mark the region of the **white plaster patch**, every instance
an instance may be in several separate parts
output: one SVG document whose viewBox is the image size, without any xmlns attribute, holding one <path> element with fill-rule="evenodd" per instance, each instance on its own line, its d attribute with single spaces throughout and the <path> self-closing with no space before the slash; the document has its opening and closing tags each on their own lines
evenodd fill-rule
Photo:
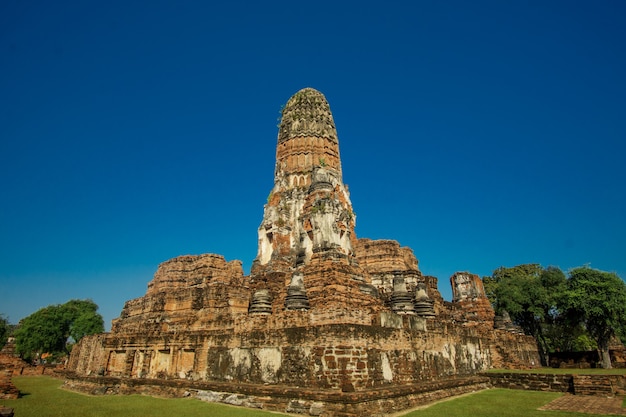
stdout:
<svg viewBox="0 0 626 417">
<path fill-rule="evenodd" d="M 477 351 L 476 346 L 472 344 L 469 344 L 465 346 L 466 351 L 466 355 L 468 359 L 469 365 L 471 369 L 476 369 L 476 364 L 479 354 Z"/>
<path fill-rule="evenodd" d="M 387 381 L 392 381 L 393 379 L 393 374 L 389 360 L 386 354 L 387 353 L 381 353 L 381 357 L 382 367 L 383 378 Z"/>
<path fill-rule="evenodd" d="M 234 348 L 229 351 L 234 368 L 237 369 L 240 374 L 247 374 L 251 367 L 251 353 L 246 349 Z"/>
<path fill-rule="evenodd" d="M 310 407 L 309 410 L 309 414 L 312 416 L 321 416 L 324 412 L 325 410 L 324 403 L 320 402 L 313 402 Z"/>
<path fill-rule="evenodd" d="M 390 312 L 380 312 L 381 327 L 394 328 L 401 329 L 403 326 L 403 321 L 401 316 L 397 314 Z"/>
<path fill-rule="evenodd" d="M 445 344 L 441 352 L 442 356 L 449 361 L 450 364 L 454 371 L 456 371 L 457 365 L 455 361 L 456 359 L 456 349 L 454 345 L 452 344 Z"/>
<path fill-rule="evenodd" d="M 454 345 L 452 344 L 445 344 L 442 353 L 445 358 L 453 362 L 456 355 L 456 349 Z"/>
<path fill-rule="evenodd" d="M 281 352 L 279 348 L 263 348 L 259 349 L 256 355 L 260 362 L 261 372 L 261 377 L 264 382 L 270 382 L 268 383 L 276 382 L 276 374 L 280 368 L 282 363 L 282 356 Z"/>
<path fill-rule="evenodd" d="M 162 351 L 158 351 L 156 365 L 156 372 L 167 372 L 168 369 L 170 364 L 170 351 L 168 350 L 160 350 Z"/>
</svg>

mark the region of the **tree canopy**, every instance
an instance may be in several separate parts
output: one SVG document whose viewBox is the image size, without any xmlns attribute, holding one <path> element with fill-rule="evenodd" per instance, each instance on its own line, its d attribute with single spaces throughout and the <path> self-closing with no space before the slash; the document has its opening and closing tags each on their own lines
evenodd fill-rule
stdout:
<svg viewBox="0 0 626 417">
<path fill-rule="evenodd" d="M 555 350 L 552 341 L 548 335 L 557 318 L 556 309 L 558 296 L 564 287 L 566 279 L 564 273 L 556 267 L 543 268 L 537 264 L 523 264 L 511 268 L 501 267 L 494 271 L 491 277 L 484 277 L 483 282 L 488 296 L 498 314 L 502 314 L 506 311 L 514 322 L 522 328 L 526 334 L 532 335 L 536 338 L 542 361 L 546 366 L 548 362 L 548 352 Z"/>
<path fill-rule="evenodd" d="M 52 305 L 41 309 L 20 321 L 15 333 L 16 351 L 23 359 L 31 360 L 36 358 L 43 353 L 58 354 L 68 353 L 67 343 L 70 338 L 76 342 L 86 335 L 104 332 L 104 324 L 102 316 L 97 311 L 98 307 L 92 300 L 71 300 L 61 305 Z"/>
<path fill-rule="evenodd" d="M 582 351 L 598 348 L 601 352 L 602 365 L 610 368 L 609 341 L 614 337 L 619 336 L 626 339 L 626 285 L 622 279 L 615 274 L 584 267 L 572 269 L 567 277 L 559 268 L 553 267 L 542 268 L 539 264 L 524 264 L 509 268 L 503 267 L 496 269 L 491 276 L 483 278 L 486 293 L 497 313 L 508 312 L 513 322 L 520 326 L 526 334 L 532 335 L 536 338 L 539 351 L 544 365 L 549 365 L 549 352 L 562 351 Z"/>
<path fill-rule="evenodd" d="M 598 270 L 587 267 L 580 267 L 570 271 L 567 287 L 561 300 L 562 308 L 572 322 L 582 324 L 593 338 L 602 354 L 602 363 L 604 368 L 611 368 L 611 363 L 609 352 L 609 343 L 613 337 L 626 335 L 626 284 L 620 277 L 613 273 Z"/>
</svg>

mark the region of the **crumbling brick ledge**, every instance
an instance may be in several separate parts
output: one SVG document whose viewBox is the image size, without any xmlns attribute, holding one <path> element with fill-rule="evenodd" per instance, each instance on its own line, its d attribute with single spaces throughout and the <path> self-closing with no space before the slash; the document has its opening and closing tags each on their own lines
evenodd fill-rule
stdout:
<svg viewBox="0 0 626 417">
<path fill-rule="evenodd" d="M 206 381 L 195 381 L 176 379 L 143 379 L 101 376 L 79 376 L 68 372 L 64 388 L 93 395 L 140 394 L 167 397 L 195 396 L 206 399 L 208 391 L 214 395 L 207 396 L 214 401 L 275 411 L 325 417 L 342 417 L 383 416 L 450 397 L 489 388 L 489 378 L 485 376 L 454 377 L 405 385 L 385 386 L 360 391 L 344 392 L 337 390 L 324 390 L 274 385 L 263 385 L 232 382 Z"/>
<path fill-rule="evenodd" d="M 607 375 L 595 374 L 591 375 L 571 374 L 551 374 L 515 372 L 492 373 L 488 372 L 479 374 L 489 378 L 492 386 L 500 388 L 545 391 L 561 392 L 579 395 L 605 395 L 609 396 L 626 394 L 626 375 Z"/>
</svg>

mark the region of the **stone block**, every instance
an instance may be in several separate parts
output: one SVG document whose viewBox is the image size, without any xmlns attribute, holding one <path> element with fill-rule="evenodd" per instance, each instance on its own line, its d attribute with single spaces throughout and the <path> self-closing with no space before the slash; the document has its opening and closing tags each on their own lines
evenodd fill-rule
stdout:
<svg viewBox="0 0 626 417">
<path fill-rule="evenodd" d="M 12 408 L 0 406 L 0 417 L 13 417 L 14 415 L 14 409 Z"/>
</svg>

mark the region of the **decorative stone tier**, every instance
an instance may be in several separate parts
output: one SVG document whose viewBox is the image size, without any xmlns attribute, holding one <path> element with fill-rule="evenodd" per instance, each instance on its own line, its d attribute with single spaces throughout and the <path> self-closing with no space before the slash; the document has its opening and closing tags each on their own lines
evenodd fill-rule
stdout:
<svg viewBox="0 0 626 417">
<path fill-rule="evenodd" d="M 321 137 L 303 136 L 285 140 L 278 145 L 277 152 L 277 168 L 284 174 L 290 175 L 290 186 L 297 187 L 307 187 L 311 185 L 311 179 L 310 175 L 304 175 L 312 170 L 314 166 L 320 166 L 320 164 L 341 171 L 337 141 L 329 138 Z"/>
<path fill-rule="evenodd" d="M 145 333 L 123 334 L 105 334 L 82 339 L 72 353 L 68 369 L 83 375 L 105 375 L 141 378 L 177 378 L 191 380 L 223 380 L 265 384 L 305 385 L 322 389 L 361 390 L 387 384 L 404 384 L 456 375 L 470 375 L 488 368 L 514 364 L 524 365 L 538 360 L 534 339 L 496 330 L 487 333 L 483 328 L 462 327 L 453 322 L 439 323 L 434 320 L 385 312 L 375 315 L 352 312 L 346 309 L 326 311 L 285 311 L 267 316 L 240 315 L 220 329 L 189 331 L 167 331 L 151 335 Z"/>
<path fill-rule="evenodd" d="M 355 250 L 355 254 L 358 261 L 359 265 L 375 274 L 392 273 L 395 271 L 414 271 L 420 275 L 418 267 L 418 262 L 411 248 L 405 247 L 401 247 L 397 241 L 391 240 L 373 240 L 365 238 L 359 238 Z"/>
<path fill-rule="evenodd" d="M 376 296 L 376 289 L 363 279 L 363 270 L 350 262 L 348 257 L 338 252 L 328 251 L 314 254 L 311 262 L 301 268 L 308 297 L 312 309 L 342 309 L 372 313 L 382 308 L 380 300 Z"/>
<path fill-rule="evenodd" d="M 224 320 L 229 320 L 233 314 L 247 312 L 250 299 L 250 292 L 244 276 L 240 261 L 226 262 L 222 256 L 209 254 L 194 256 L 181 256 L 165 262 L 160 265 L 153 279 L 148 285 L 148 290 L 145 296 L 126 302 L 119 319 L 113 320 L 112 333 L 144 333 L 151 334 L 173 330 L 188 330 L 221 327 Z"/>
<path fill-rule="evenodd" d="M 87 377 L 69 374 L 64 386 L 67 389 L 82 392 L 90 395 L 131 394 L 153 395 L 164 397 L 182 397 L 192 395 L 202 400 L 309 416 L 348 417 L 379 416 L 422 405 L 450 397 L 489 388 L 489 378 L 476 376 L 447 378 L 426 383 L 381 387 L 359 392 L 346 392 L 327 390 L 313 390 L 303 387 L 262 385 L 226 382 L 213 382 L 119 378 L 115 377 Z"/>
<path fill-rule="evenodd" d="M 148 285 L 147 295 L 179 289 L 197 288 L 217 283 L 225 283 L 240 280 L 243 276 L 242 261 L 236 261 L 226 262 L 223 256 L 212 254 L 194 255 L 180 256 L 162 263 L 155 274 L 153 279 Z"/>
</svg>

